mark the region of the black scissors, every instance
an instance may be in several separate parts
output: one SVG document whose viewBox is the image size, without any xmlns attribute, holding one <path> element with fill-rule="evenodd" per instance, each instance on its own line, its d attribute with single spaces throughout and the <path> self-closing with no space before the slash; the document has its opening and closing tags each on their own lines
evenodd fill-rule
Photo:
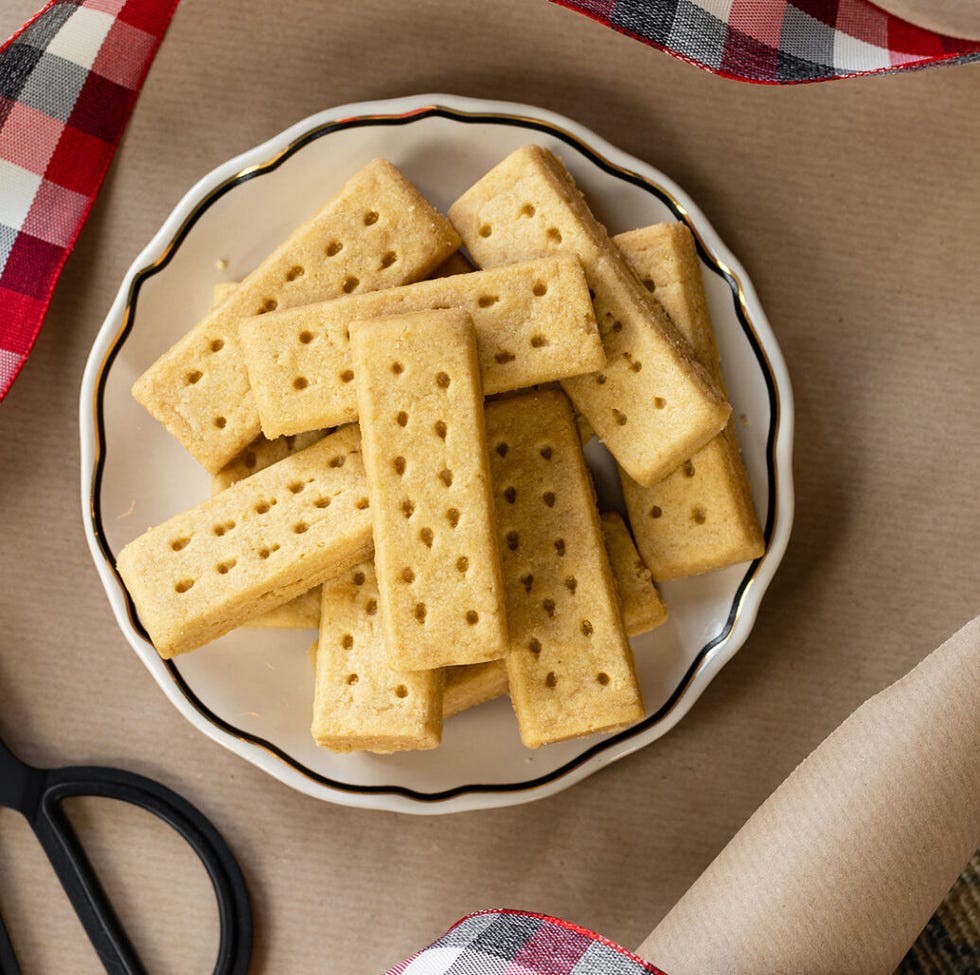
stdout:
<svg viewBox="0 0 980 975">
<path fill-rule="evenodd" d="M 252 949 L 252 919 L 247 889 L 237 862 L 213 825 L 191 804 L 157 782 L 124 770 L 86 766 L 51 769 L 38 769 L 21 762 L 0 739 L 0 806 L 19 810 L 29 822 L 55 870 L 104 967 L 110 975 L 136 975 L 145 971 L 100 885 L 60 805 L 66 799 L 82 796 L 106 797 L 128 802 L 148 810 L 177 830 L 194 849 L 209 873 L 218 901 L 221 931 L 215 975 L 246 975 Z M 0 971 L 5 975 L 19 975 L 20 971 L 7 930 L 0 918 Z"/>
</svg>

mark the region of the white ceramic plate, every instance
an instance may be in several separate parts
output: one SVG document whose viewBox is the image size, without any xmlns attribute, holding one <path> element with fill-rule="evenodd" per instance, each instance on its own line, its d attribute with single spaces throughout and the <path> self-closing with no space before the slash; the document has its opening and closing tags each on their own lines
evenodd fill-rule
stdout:
<svg viewBox="0 0 980 975">
<path fill-rule="evenodd" d="M 82 503 L 90 548 L 122 631 L 172 703 L 201 731 L 291 786 L 319 798 L 350 805 L 420 813 L 438 813 L 518 803 L 552 794 L 663 735 L 686 713 L 705 687 L 745 640 L 786 544 L 792 518 L 791 458 L 792 408 L 789 380 L 777 345 L 747 276 L 690 199 L 667 177 L 566 118 L 529 106 L 437 95 L 342 106 L 312 117 L 214 170 L 189 191 L 130 269 L 91 352 L 81 391 Z M 313 633 L 240 629 L 200 650 L 165 663 L 146 639 L 114 567 L 114 554 L 139 533 L 209 496 L 209 477 L 130 396 L 131 383 L 208 309 L 215 282 L 240 279 L 365 163 L 378 156 L 389 158 L 441 209 L 509 152 L 532 141 L 558 152 L 612 233 L 662 220 L 685 219 L 695 233 L 741 441 L 767 543 L 766 555 L 752 563 L 661 586 L 671 616 L 668 625 L 633 641 L 648 717 L 626 732 L 528 750 L 521 745 L 509 702 L 502 698 L 448 720 L 442 746 L 432 751 L 391 755 L 337 755 L 316 747 L 309 733 L 313 680 L 306 653 Z M 588 449 L 604 503 L 617 504 L 616 479 L 602 448 Z"/>
</svg>

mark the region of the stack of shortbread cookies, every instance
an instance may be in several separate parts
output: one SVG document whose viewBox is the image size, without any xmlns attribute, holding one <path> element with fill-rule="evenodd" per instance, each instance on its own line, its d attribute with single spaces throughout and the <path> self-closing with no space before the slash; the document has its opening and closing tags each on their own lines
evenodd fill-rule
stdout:
<svg viewBox="0 0 980 975">
<path fill-rule="evenodd" d="M 509 155 L 440 215 L 389 161 L 374 160 L 240 283 L 221 287 L 211 312 L 137 380 L 133 394 L 213 476 L 212 498 L 135 538 L 119 553 L 118 568 L 146 631 L 163 658 L 190 651 L 240 626 L 317 627 L 312 733 L 318 744 L 335 751 L 426 749 L 440 744 L 444 718 L 509 691 L 523 743 L 530 747 L 628 727 L 645 715 L 629 637 L 653 629 L 668 617 L 654 581 L 698 574 L 762 556 L 764 544 L 733 427 L 692 234 L 684 223 L 660 224 L 609 238 L 556 155 L 531 144 Z M 600 512 L 581 445 L 596 434 L 618 464 L 628 518 Z"/>
</svg>

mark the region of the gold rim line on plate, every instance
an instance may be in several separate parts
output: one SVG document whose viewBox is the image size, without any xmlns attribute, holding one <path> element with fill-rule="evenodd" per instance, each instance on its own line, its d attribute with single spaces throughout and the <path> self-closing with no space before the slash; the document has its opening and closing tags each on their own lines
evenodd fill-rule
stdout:
<svg viewBox="0 0 980 975">
<path fill-rule="evenodd" d="M 768 352 L 760 339 L 750 315 L 741 278 L 708 247 L 686 208 L 671 191 L 649 178 L 611 161 L 576 134 L 556 123 L 527 115 L 463 110 L 431 102 L 404 112 L 343 116 L 319 124 L 303 132 L 264 161 L 246 167 L 218 183 L 188 212 L 154 261 L 134 272 L 120 326 L 103 356 L 94 383 L 92 410 L 96 422 L 100 416 L 99 401 L 106 369 L 133 323 L 136 286 L 166 263 L 191 224 L 229 187 L 268 171 L 307 142 L 315 141 L 328 131 L 355 122 L 406 120 L 438 111 L 453 116 L 497 122 L 517 122 L 553 132 L 628 181 L 636 180 L 667 199 L 697 240 L 708 261 L 727 281 L 733 282 L 743 324 L 752 334 L 755 353 L 761 356 L 771 382 L 773 437 L 771 467 L 773 481 L 771 523 L 774 533 L 778 514 L 779 474 L 775 454 L 781 423 L 781 399 Z M 719 653 L 741 619 L 744 600 L 756 580 L 767 553 L 768 549 L 756 562 L 747 579 L 743 578 L 733 613 L 726 619 L 724 636 L 708 650 L 697 651 L 702 658 L 686 673 L 673 693 L 675 699 L 651 722 L 652 715 L 614 737 L 623 740 L 662 724 L 685 699 L 691 685 Z M 162 658 L 152 643 L 148 643 L 181 695 L 213 728 L 243 743 L 257 747 L 322 788 L 326 777 L 314 773 L 295 759 L 283 756 L 271 742 L 241 731 L 219 717 L 185 690 L 182 676 L 179 681 L 172 660 Z M 105 560 L 125 597 L 126 614 L 135 630 L 137 623 L 130 597 L 116 569 L 107 556 L 108 546 L 96 508 L 96 482 L 104 456 L 103 439 L 95 422 L 96 442 L 89 496 L 89 512 Z M 580 756 L 524 787 L 519 783 L 503 784 L 503 792 L 531 791 L 559 780 L 588 760 Z M 446 800 L 431 798 L 423 801 L 443 801 L 481 790 L 481 785 L 452 787 Z M 402 787 L 355 787 L 355 791 L 402 792 Z M 345 782 L 325 786 L 344 793 Z M 216 725 L 216 719 L 233 730 Z"/>
</svg>

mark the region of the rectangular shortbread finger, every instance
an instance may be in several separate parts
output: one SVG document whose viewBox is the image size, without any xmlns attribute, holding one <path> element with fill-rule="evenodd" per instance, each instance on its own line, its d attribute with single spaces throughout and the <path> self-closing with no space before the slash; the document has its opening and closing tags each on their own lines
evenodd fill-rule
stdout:
<svg viewBox="0 0 980 975">
<path fill-rule="evenodd" d="M 218 470 L 257 436 L 261 428 L 238 343 L 238 320 L 275 309 L 329 299 L 347 293 L 382 289 L 423 278 L 458 247 L 459 239 L 447 222 L 389 162 L 376 159 L 353 176 L 334 199 L 292 234 L 217 307 L 210 312 L 139 378 L 133 388 L 135 398 L 170 431 L 211 474 Z"/>
<path fill-rule="evenodd" d="M 121 551 L 116 564 L 143 624 L 161 656 L 169 658 L 207 643 L 264 611 L 276 607 L 370 556 L 373 545 L 369 502 L 357 427 L 347 426 L 137 537 Z"/>
<path fill-rule="evenodd" d="M 351 324 L 351 340 L 366 469 L 373 515 L 377 570 L 386 643 L 393 666 L 403 670 L 419 670 L 500 658 L 506 653 L 507 631 L 488 464 L 475 332 L 468 313 L 458 310 L 439 310 L 371 319 Z"/>
<path fill-rule="evenodd" d="M 319 430 L 292 437 L 281 437 L 271 441 L 261 435 L 212 477 L 212 495 L 310 445 L 323 437 L 327 431 Z M 295 598 L 250 620 L 245 625 L 252 627 L 298 629 L 315 629 L 319 626 L 321 593 L 318 586 Z M 225 300 L 238 286 L 238 282 L 228 281 L 215 284 L 213 291 L 213 308 Z"/>
<path fill-rule="evenodd" d="M 475 261 L 483 267 L 561 252 L 572 252 L 580 258 L 593 294 L 596 315 L 608 362 L 599 372 L 561 380 L 563 387 L 618 462 L 638 482 L 648 484 L 660 481 L 723 428 L 731 409 L 654 297 L 644 288 L 591 212 L 562 163 L 546 149 L 531 145 L 515 151 L 468 190 L 450 208 L 450 217 Z"/>
<path fill-rule="evenodd" d="M 212 295 L 212 309 L 217 307 L 229 297 L 239 285 L 239 281 L 222 281 L 217 283 L 213 286 Z"/>
<path fill-rule="evenodd" d="M 734 430 L 727 429 L 663 481 L 652 487 L 639 486 L 621 471 L 623 494 L 637 546 L 655 578 L 663 581 L 696 575 L 759 557 L 765 548 L 751 496 L 742 484 L 743 468 Z"/>
<path fill-rule="evenodd" d="M 624 727 L 642 718 L 643 709 L 631 650 L 621 616 L 609 562 L 603 544 L 597 508 L 569 402 L 561 391 L 543 391 L 487 403 L 486 416 L 511 643 L 506 659 L 511 696 L 524 745 L 530 747 Z"/>
<path fill-rule="evenodd" d="M 708 309 L 701 266 L 692 232 L 684 222 L 677 221 L 655 224 L 615 235 L 612 239 L 645 288 L 658 299 L 676 327 L 689 343 L 694 353 L 720 389 L 725 393 L 725 384 L 718 347 Z"/>
<path fill-rule="evenodd" d="M 212 475 L 212 494 L 216 493 L 299 450 L 303 449 L 322 438 L 326 430 L 309 431 L 295 437 L 281 437 L 270 440 L 260 434 L 257 438 L 242 451 L 234 457 L 220 470 Z M 216 307 L 229 297 L 239 284 L 236 280 L 216 283 L 213 288 L 212 308 Z"/>
<path fill-rule="evenodd" d="M 271 440 L 260 434 L 256 439 L 212 476 L 212 495 L 290 455 L 311 445 L 325 435 L 326 430 L 312 430 L 296 436 L 280 437 Z M 237 288 L 239 283 L 234 281 L 227 281 L 214 284 L 212 306 L 217 307 Z"/>
<path fill-rule="evenodd" d="M 416 678 L 427 678 L 440 673 L 444 675 L 442 705 L 442 715 L 444 719 L 506 694 L 508 687 L 505 661 L 501 659 L 481 663 L 453 666 L 431 671 L 390 671 Z M 365 592 L 361 605 L 361 611 L 375 617 L 378 611 L 376 576 L 372 575 L 373 591 Z M 363 566 L 359 567 L 324 584 L 339 592 L 349 592 L 344 587 L 346 579 L 358 579 L 358 572 Z M 311 666 L 316 672 L 318 640 L 307 649 Z M 320 605 L 317 609 L 317 626 L 320 619 Z M 320 586 L 315 592 L 320 596 Z M 383 647 L 383 634 L 380 638 Z M 373 574 L 373 563 L 370 563 Z"/>
<path fill-rule="evenodd" d="M 400 672 L 392 668 L 387 658 L 378 607 L 379 594 L 373 561 L 367 561 L 322 584 L 321 624 L 316 656 L 312 734 L 319 745 L 337 751 L 366 750 L 385 753 L 408 749 L 428 749 L 439 745 L 442 736 L 443 678 L 442 671 Z"/>
<path fill-rule="evenodd" d="M 430 278 L 438 278 L 451 276 L 463 273 L 469 273 L 475 270 L 472 264 L 461 251 L 457 251 L 452 254 L 430 274 Z"/>
<path fill-rule="evenodd" d="M 292 437 L 281 437 L 271 441 L 260 435 L 253 443 L 212 477 L 212 495 L 253 474 L 315 443 L 325 435 L 326 431 L 318 430 Z M 252 627 L 298 629 L 315 629 L 319 626 L 320 604 L 320 590 L 316 587 L 283 604 L 250 620 L 245 625 Z"/>
<path fill-rule="evenodd" d="M 296 436 L 280 437 L 270 440 L 261 435 L 212 477 L 212 494 L 224 489 L 319 441 L 329 431 L 323 430 L 314 430 Z"/>
<path fill-rule="evenodd" d="M 623 519 L 616 511 L 601 514 L 601 527 L 627 634 L 631 637 L 650 631 L 666 621 L 668 612 L 659 595 L 649 570 L 641 560 Z M 446 718 L 507 693 L 508 686 L 505 660 L 446 668 L 446 677 L 443 712 Z"/>
<path fill-rule="evenodd" d="M 630 638 L 655 629 L 666 621 L 668 612 L 655 585 L 651 572 L 640 557 L 624 519 L 618 512 L 606 512 L 601 514 L 601 526 L 605 546 L 608 553 L 625 628 Z"/>
<path fill-rule="evenodd" d="M 732 418 L 723 431 L 659 484 L 642 486 L 620 470 L 623 493 L 636 543 L 643 558 L 656 579 L 668 580 L 702 573 L 762 556 L 765 545 Z M 720 388 L 724 389 L 720 358 L 709 315 L 701 269 L 691 231 L 684 223 L 663 223 L 616 236 L 614 240 L 638 274 L 659 299 Z"/>
<path fill-rule="evenodd" d="M 247 627 L 277 629 L 317 629 L 320 621 L 320 588 L 315 586 L 284 604 L 250 619 L 242 624 Z"/>
<path fill-rule="evenodd" d="M 445 686 L 443 702 L 443 717 L 448 718 L 463 711 L 506 694 L 508 689 L 507 673 L 505 661 L 501 659 L 478 664 L 461 665 L 445 668 Z"/>
<path fill-rule="evenodd" d="M 439 308 L 460 308 L 470 313 L 476 330 L 482 387 L 486 395 L 597 369 L 606 364 L 584 273 L 574 256 L 539 260 L 487 271 L 467 273 L 285 311 L 241 323 L 240 334 L 248 373 L 264 432 L 269 437 L 352 421 L 357 418 L 356 370 L 352 365 L 348 333 L 352 320 Z"/>
</svg>

